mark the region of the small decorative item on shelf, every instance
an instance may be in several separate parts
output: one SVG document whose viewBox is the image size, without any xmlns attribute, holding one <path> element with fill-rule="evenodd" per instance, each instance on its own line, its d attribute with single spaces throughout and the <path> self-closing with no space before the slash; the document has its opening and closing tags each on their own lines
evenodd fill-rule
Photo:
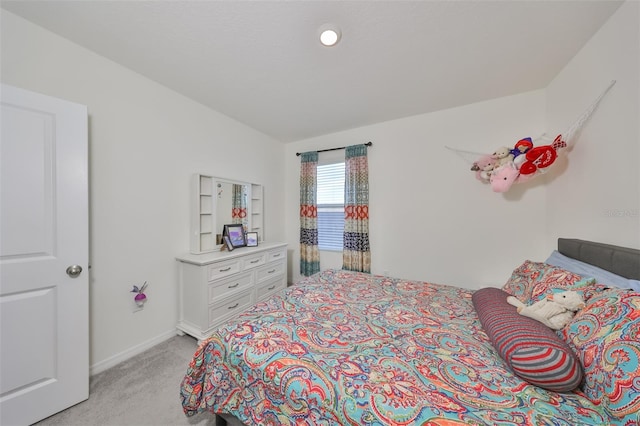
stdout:
<svg viewBox="0 0 640 426">
<path fill-rule="evenodd" d="M 223 237 L 224 243 L 221 248 L 221 251 L 224 251 L 225 249 L 229 251 L 233 251 L 235 247 L 234 246 L 229 236 L 225 235 Z"/>
<path fill-rule="evenodd" d="M 146 280 L 140 288 L 138 288 L 135 284 L 132 289 L 131 292 L 137 293 L 135 297 L 134 296 L 134 301 L 138 307 L 143 307 L 147 299 L 146 294 L 145 296 L 144 291 L 147 287 L 147 283 Z"/>
<path fill-rule="evenodd" d="M 249 247 L 253 247 L 258 246 L 258 233 L 256 232 L 247 232 L 246 235 L 246 245 Z"/>
</svg>

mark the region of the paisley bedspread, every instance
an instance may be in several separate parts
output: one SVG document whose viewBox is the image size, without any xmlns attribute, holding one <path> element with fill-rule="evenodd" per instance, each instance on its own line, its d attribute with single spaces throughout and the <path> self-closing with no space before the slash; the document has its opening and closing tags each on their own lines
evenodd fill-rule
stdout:
<svg viewBox="0 0 640 426">
<path fill-rule="evenodd" d="M 471 300 L 472 290 L 443 285 L 336 270 L 327 270 L 306 279 L 250 309 L 227 323 L 201 344 L 191 361 L 181 387 L 182 407 L 188 416 L 204 411 L 232 414 L 247 425 L 506 425 L 608 425 L 607 415 L 579 393 L 555 393 L 528 384 L 510 372 L 491 344 L 480 323 Z"/>
</svg>

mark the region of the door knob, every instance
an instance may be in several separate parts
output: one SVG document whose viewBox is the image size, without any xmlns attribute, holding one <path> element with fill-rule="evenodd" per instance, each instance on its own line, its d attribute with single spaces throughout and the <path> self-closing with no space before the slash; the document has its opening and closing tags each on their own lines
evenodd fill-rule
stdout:
<svg viewBox="0 0 640 426">
<path fill-rule="evenodd" d="M 66 269 L 66 273 L 71 277 L 74 278 L 78 276 L 79 276 L 82 271 L 82 267 L 79 265 L 71 265 Z"/>
</svg>

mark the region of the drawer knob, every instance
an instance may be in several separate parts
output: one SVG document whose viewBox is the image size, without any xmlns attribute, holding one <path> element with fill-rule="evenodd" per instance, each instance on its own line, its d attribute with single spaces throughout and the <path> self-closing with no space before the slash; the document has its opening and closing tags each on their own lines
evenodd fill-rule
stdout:
<svg viewBox="0 0 640 426">
<path fill-rule="evenodd" d="M 228 267 L 224 269 L 219 269 L 219 272 L 225 272 L 231 270 L 231 267 Z"/>
<path fill-rule="evenodd" d="M 276 288 L 276 285 L 274 285 L 270 287 L 269 286 L 268 290 L 272 290 Z"/>
<path fill-rule="evenodd" d="M 228 286 L 229 289 L 238 287 L 239 285 L 239 283 L 236 283 L 236 284 Z"/>
<path fill-rule="evenodd" d="M 266 273 L 270 274 L 276 271 L 276 269 L 274 269 L 269 271 Z"/>
<path fill-rule="evenodd" d="M 278 257 L 282 254 L 278 253 L 276 254 L 274 254 L 273 257 Z"/>
<path fill-rule="evenodd" d="M 230 306 L 229 305 L 228 309 L 234 309 L 238 307 L 239 305 L 239 303 L 234 304 L 236 305 Z"/>
<path fill-rule="evenodd" d="M 250 262 L 251 263 L 253 264 L 259 262 L 259 259 L 257 259 Z"/>
</svg>

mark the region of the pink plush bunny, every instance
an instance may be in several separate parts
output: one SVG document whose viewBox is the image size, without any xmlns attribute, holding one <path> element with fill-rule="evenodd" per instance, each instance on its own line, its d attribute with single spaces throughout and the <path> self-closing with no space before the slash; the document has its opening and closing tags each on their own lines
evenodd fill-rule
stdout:
<svg viewBox="0 0 640 426">
<path fill-rule="evenodd" d="M 496 164 L 497 160 L 490 155 L 484 155 L 475 162 L 471 170 L 476 172 L 476 178 L 484 183 L 488 183 L 493 170 Z"/>
<path fill-rule="evenodd" d="M 494 192 L 507 192 L 514 183 L 522 183 L 528 181 L 536 175 L 531 173 L 527 175 L 521 174 L 515 163 L 511 163 L 494 170 L 491 174 L 489 181 Z"/>
<path fill-rule="evenodd" d="M 510 163 L 498 168 L 493 171 L 490 177 L 490 182 L 493 192 L 505 192 L 509 190 L 513 183 L 515 183 L 519 176 L 520 176 L 520 172 L 513 163 Z"/>
</svg>

